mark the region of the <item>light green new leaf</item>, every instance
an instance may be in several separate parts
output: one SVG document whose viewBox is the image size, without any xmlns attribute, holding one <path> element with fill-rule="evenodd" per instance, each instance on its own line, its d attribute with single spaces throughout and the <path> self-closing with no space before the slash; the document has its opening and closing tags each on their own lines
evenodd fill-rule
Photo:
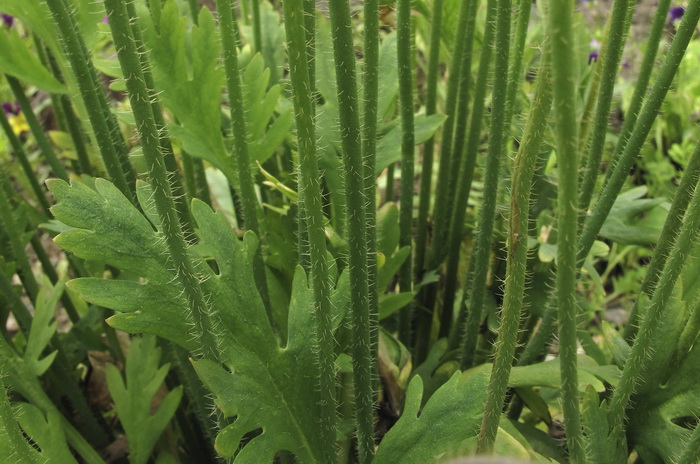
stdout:
<svg viewBox="0 0 700 464">
<path fill-rule="evenodd" d="M 56 286 L 51 286 L 50 282 L 44 281 L 40 288 L 37 300 L 35 314 L 32 323 L 28 341 L 23 358 L 24 363 L 29 371 L 38 377 L 42 375 L 49 368 L 57 354 L 55 351 L 42 358 L 42 353 L 49 343 L 55 332 L 57 326 L 57 322 L 52 320 L 56 310 L 57 303 L 63 291 L 63 283 L 59 282 Z"/>
<path fill-rule="evenodd" d="M 155 84 L 162 102 L 173 114 L 178 123 L 169 124 L 169 131 L 182 142 L 184 150 L 191 155 L 205 159 L 221 169 L 230 178 L 232 161 L 228 160 L 221 128 L 221 98 L 225 80 L 224 71 L 219 65 L 221 47 L 216 26 L 211 12 L 205 7 L 200 10 L 198 23 L 188 30 L 186 17 L 180 15 L 176 1 L 170 0 L 165 3 L 161 13 L 159 28 L 155 27 L 147 10 L 142 8 L 139 15 L 145 44 L 149 50 Z"/>
<path fill-rule="evenodd" d="M 159 437 L 174 415 L 182 396 L 182 387 L 178 386 L 163 398 L 154 414 L 150 415 L 153 398 L 161 387 L 169 369 L 169 364 L 159 366 L 161 354 L 160 349 L 156 347 L 156 338 L 152 336 L 145 336 L 141 338 L 133 337 L 126 361 L 126 384 L 114 364 L 107 364 L 106 369 L 107 383 L 118 415 L 129 442 L 129 459 L 132 464 L 144 464 L 148 461 Z"/>
<path fill-rule="evenodd" d="M 273 117 L 282 89 L 278 84 L 267 90 L 270 79 L 271 69 L 265 68 L 262 55 L 256 54 L 241 73 L 244 108 L 246 119 L 249 148 L 251 155 L 251 163 L 255 164 L 256 161 L 262 164 L 272 155 L 288 135 L 293 123 L 293 114 L 291 106 L 287 109 L 269 125 L 270 121 Z"/>
<path fill-rule="evenodd" d="M 34 85 L 44 90 L 54 93 L 67 93 L 66 87 L 55 79 L 51 73 L 43 66 L 39 60 L 30 50 L 26 41 L 21 38 L 18 32 L 14 29 L 8 29 L 0 28 L 0 50 L 4 50 L 0 55 L 0 72 L 11 75 L 21 80 Z"/>
</svg>

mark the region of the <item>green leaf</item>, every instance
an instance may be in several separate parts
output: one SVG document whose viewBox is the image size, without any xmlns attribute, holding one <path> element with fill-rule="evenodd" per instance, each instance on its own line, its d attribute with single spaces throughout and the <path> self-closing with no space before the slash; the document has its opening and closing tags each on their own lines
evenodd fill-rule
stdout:
<svg viewBox="0 0 700 464">
<path fill-rule="evenodd" d="M 262 434 L 247 442 L 236 457 L 236 462 L 271 462 L 278 450 L 289 450 L 304 462 L 320 461 L 322 447 L 319 442 L 318 401 L 314 393 L 317 383 L 315 344 L 309 328 L 313 326 L 314 299 L 302 269 L 298 268 L 294 278 L 289 311 L 287 345 L 281 348 L 273 331 L 253 278 L 252 259 L 259 242 L 253 233 L 247 233 L 241 242 L 222 213 L 214 213 L 204 202 L 195 200 L 192 205 L 192 214 L 197 224 L 203 256 L 192 250 L 190 256 L 208 299 L 221 353 L 222 366 L 204 358 L 195 362 L 195 367 L 226 416 L 236 416 L 236 420 L 222 431 L 217 439 L 217 449 L 227 457 L 236 452 L 244 435 L 261 428 Z M 133 333 L 144 332 L 159 335 L 192 350 L 197 346 L 190 331 L 192 325 L 187 303 L 181 295 L 157 228 L 135 209 L 113 184 L 97 179 L 94 190 L 81 184 L 50 181 L 49 186 L 59 204 L 53 210 L 57 219 L 75 228 L 62 233 L 56 239 L 57 243 L 84 259 L 99 258 L 108 264 L 139 277 L 139 281 L 88 279 L 73 280 L 71 286 L 87 300 L 118 311 L 109 321 L 113 326 Z M 345 292 L 337 292 L 335 323 L 340 323 L 346 305 L 342 304 Z M 139 197 L 144 211 L 150 212 L 148 188 L 141 187 Z M 211 258 L 217 266 L 210 266 L 204 258 Z"/>
<path fill-rule="evenodd" d="M 142 282 L 123 280 L 106 280 L 94 278 L 81 278 L 70 281 L 67 285 L 91 303 L 119 311 L 108 321 L 116 328 L 133 333 L 152 333 L 173 341 L 189 349 L 194 349 L 195 344 L 189 335 L 192 321 L 180 290 L 172 282 L 176 276 L 167 263 L 166 248 L 159 233 L 154 229 L 154 225 L 145 218 L 114 185 L 103 179 L 96 179 L 95 190 L 75 181 L 70 184 L 57 180 L 49 180 L 47 184 L 58 204 L 51 209 L 56 218 L 72 228 L 58 235 L 54 240 L 58 245 L 83 259 L 101 261 L 127 272 L 144 277 Z M 159 309 L 154 312 L 145 310 L 154 307 Z M 150 209 L 146 204 L 144 210 Z"/>
<path fill-rule="evenodd" d="M 8 74 L 52 93 L 67 93 L 66 87 L 54 78 L 50 71 L 45 68 L 34 54 L 30 50 L 26 41 L 21 38 L 17 30 L 0 28 L 0 49 L 4 51 L 0 55 L 0 72 Z"/>
<path fill-rule="evenodd" d="M 620 433 L 617 429 L 610 434 L 609 428 L 607 403 L 600 401 L 599 395 L 592 386 L 589 386 L 583 395 L 583 401 L 582 422 L 585 426 L 586 432 L 587 451 L 590 462 L 625 462 L 627 455 L 627 447 L 624 434 Z"/>
<path fill-rule="evenodd" d="M 164 105 L 172 112 L 177 122 L 168 126 L 171 134 L 181 140 L 184 150 L 191 155 L 207 160 L 226 173 L 229 179 L 236 178 L 232 174 L 231 162 L 228 158 L 221 129 L 221 96 L 224 85 L 224 73 L 219 63 L 221 49 L 217 30 L 211 13 L 206 7 L 200 10 L 198 23 L 188 30 L 187 17 L 180 16 L 176 1 L 168 0 L 162 9 L 159 29 L 155 27 L 147 10 L 143 6 L 139 15 L 146 47 L 150 50 L 150 56 L 156 88 Z"/>
<path fill-rule="evenodd" d="M 51 50 L 55 56 L 62 56 L 62 48 L 58 40 L 59 36 L 53 22 L 51 13 L 46 2 L 7 0 L 0 0 L 0 10 L 4 13 L 17 18 L 27 25 L 33 33 L 38 35 L 41 39 Z M 3 49 L 3 53 L 6 53 L 8 49 Z"/>
<path fill-rule="evenodd" d="M 401 129 L 398 117 L 392 124 L 393 127 L 384 136 L 380 138 L 377 144 L 377 156 L 376 161 L 375 174 L 379 175 L 385 168 L 401 159 Z M 414 122 L 415 132 L 415 144 L 418 145 L 423 143 L 433 136 L 439 127 L 445 122 L 447 116 L 440 114 L 435 114 L 428 116 L 424 114 L 416 114 Z"/>
<path fill-rule="evenodd" d="M 19 462 L 31 464 L 38 463 L 46 462 L 36 449 L 31 446 L 25 439 L 17 423 L 17 419 L 9 400 L 5 386 L 0 383 L 0 443 L 4 444 L 0 448 L 0 462 Z"/>
<path fill-rule="evenodd" d="M 116 410 L 129 442 L 130 462 L 134 464 L 144 464 L 148 461 L 159 437 L 174 415 L 182 396 L 182 386 L 176 387 L 163 398 L 154 414 L 151 413 L 153 399 L 161 387 L 169 369 L 169 364 L 159 366 L 161 355 L 160 349 L 156 347 L 156 338 L 152 336 L 133 337 L 126 361 L 126 383 L 114 364 L 106 364 L 106 374 L 107 382 Z"/>
<path fill-rule="evenodd" d="M 641 199 L 647 193 L 647 189 L 644 185 L 632 189 L 618 196 L 604 224 L 600 231 L 600 235 L 622 245 L 647 245 L 656 243 L 661 231 L 661 229 L 640 224 L 642 215 L 663 203 L 663 199 Z"/>
<path fill-rule="evenodd" d="M 477 368 L 463 373 L 458 372 L 447 382 L 435 392 L 420 412 L 421 400 L 423 393 L 423 381 L 418 375 L 412 379 L 407 390 L 404 410 L 399 420 L 386 434 L 379 447 L 372 463 L 379 464 L 389 464 L 400 463 L 404 464 L 438 462 L 440 458 L 458 450 L 462 441 L 477 435 L 482 413 L 488 379 L 488 369 Z"/>
<path fill-rule="evenodd" d="M 677 287 L 662 317 L 662 324 L 656 328 L 651 345 L 655 348 L 648 367 L 645 371 L 643 379 L 630 401 L 632 407 L 627 411 L 628 421 L 627 436 L 631 446 L 636 444 L 645 461 L 653 462 L 660 459 L 665 462 L 674 462 L 681 450 L 678 444 L 687 442 L 696 418 L 700 415 L 700 403 L 697 399 L 700 395 L 700 384 L 697 379 L 700 368 L 700 346 L 696 343 L 688 353 L 677 353 L 677 346 L 679 335 L 686 320 L 685 305 L 680 299 L 680 286 Z"/>
<path fill-rule="evenodd" d="M 403 293 L 384 295 L 380 296 L 379 301 L 379 319 L 382 320 L 386 318 L 403 308 L 411 302 L 413 298 L 413 292 L 403 292 Z"/>
<path fill-rule="evenodd" d="M 270 124 L 281 95 L 281 87 L 277 84 L 266 90 L 270 80 L 271 69 L 265 68 L 262 55 L 256 54 L 241 73 L 243 96 L 246 118 L 248 141 L 252 165 L 256 162 L 263 163 L 272 156 L 288 135 L 293 123 L 293 112 L 291 107 L 287 108 Z"/>
<path fill-rule="evenodd" d="M 311 335 L 313 299 L 304 271 L 298 266 L 294 279 L 289 314 L 288 344 L 282 349 L 273 338 L 262 337 L 254 320 L 246 327 L 239 326 L 235 333 L 246 334 L 248 345 L 240 345 L 241 354 L 231 357 L 228 370 L 207 359 L 194 361 L 195 368 L 206 386 L 212 391 L 216 403 L 226 417 L 236 416 L 236 420 L 221 431 L 216 441 L 216 449 L 221 455 L 229 457 L 236 452 L 244 435 L 257 429 L 262 429 L 262 433 L 247 443 L 236 456 L 235 463 L 271 462 L 278 450 L 292 451 L 301 462 L 320 462 L 320 447 L 317 429 L 318 406 L 312 394 L 316 386 L 314 344 L 309 342 Z M 264 312 L 258 312 L 257 321 L 263 323 Z"/>
<path fill-rule="evenodd" d="M 23 430 L 38 446 L 41 450 L 41 455 L 48 463 L 59 464 L 68 464 L 77 463 L 72 454 L 67 444 L 63 431 L 63 423 L 58 411 L 53 409 L 49 411 L 46 418 L 43 413 L 39 408 L 27 403 L 19 403 L 15 405 L 16 414 L 19 424 Z"/>
<path fill-rule="evenodd" d="M 23 358 L 28 370 L 38 377 L 42 375 L 49 368 L 58 352 L 56 351 L 52 352 L 41 359 L 42 353 L 49 343 L 55 332 L 57 326 L 57 322 L 52 320 L 56 310 L 56 306 L 63 291 L 63 283 L 59 282 L 56 286 L 52 286 L 49 281 L 44 281 L 41 286 L 37 299 L 35 315 L 33 319 L 26 349 Z"/>
<path fill-rule="evenodd" d="M 559 358 L 553 360 L 527 366 L 513 367 L 508 385 L 516 387 L 539 386 L 559 389 L 561 385 Z M 587 356 L 583 355 L 578 355 L 578 383 L 579 391 L 585 391 L 588 385 L 592 385 L 597 391 L 604 391 L 605 387 L 602 380 L 612 385 L 616 385 L 621 372 L 616 366 L 599 366 L 594 360 Z"/>
</svg>

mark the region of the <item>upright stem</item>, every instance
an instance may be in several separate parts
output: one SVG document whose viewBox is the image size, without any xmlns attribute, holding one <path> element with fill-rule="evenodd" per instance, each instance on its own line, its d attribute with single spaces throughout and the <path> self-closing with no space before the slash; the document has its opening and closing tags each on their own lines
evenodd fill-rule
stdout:
<svg viewBox="0 0 700 464">
<path fill-rule="evenodd" d="M 411 64 L 411 0 L 399 0 L 397 4 L 397 53 L 399 88 L 399 102 L 401 118 L 402 137 L 401 148 L 402 152 L 401 167 L 400 215 L 399 220 L 400 230 L 399 247 L 407 246 L 412 247 L 412 227 L 414 183 L 414 162 L 415 150 L 413 94 L 413 72 Z M 411 291 L 413 276 L 413 262 L 412 249 L 399 271 L 399 285 L 402 292 Z M 406 346 L 410 346 L 411 334 L 411 310 L 410 305 L 400 313 L 399 337 Z"/>
<path fill-rule="evenodd" d="M 251 2 L 252 21 L 253 37 L 253 48 L 254 52 L 262 53 L 262 33 L 260 11 L 260 0 L 250 0 Z"/>
<path fill-rule="evenodd" d="M 625 113 L 623 126 L 620 132 L 610 164 L 606 172 L 605 182 L 607 182 L 613 170 L 617 157 L 621 154 L 634 127 L 641 108 L 644 102 L 652 72 L 656 63 L 656 58 L 662 34 L 668 17 L 668 13 L 670 5 L 670 0 L 659 0 L 656 11 L 646 44 L 646 50 L 636 78 L 635 89 L 629 107 Z"/>
<path fill-rule="evenodd" d="M 4 112 L 0 110 L 0 124 L 17 157 L 21 167 L 40 206 L 47 216 L 51 216 L 49 209 L 50 206 L 46 197 L 44 190 L 40 185 L 28 159 L 27 155 L 21 142 L 14 132 Z"/>
<path fill-rule="evenodd" d="M 577 260 L 576 254 L 577 239 L 578 151 L 578 126 L 576 108 L 577 69 L 575 59 L 573 25 L 573 2 L 549 1 L 547 28 L 551 42 L 552 64 L 556 146 L 558 170 L 558 216 L 556 293 L 558 302 L 562 404 L 569 456 L 572 463 L 586 463 L 586 456 L 580 420 L 577 372 L 577 337 L 576 333 L 577 307 L 576 294 Z"/>
<path fill-rule="evenodd" d="M 678 236 L 671 250 L 670 255 L 642 319 L 639 331 L 628 357 L 625 363 L 621 377 L 612 397 L 608 411 L 608 422 L 611 428 L 624 426 L 625 412 L 634 389 L 647 365 L 653 349 L 652 340 L 657 328 L 661 322 L 661 317 L 670 300 L 676 283 L 688 255 L 698 241 L 700 233 L 700 183 L 695 189 L 694 195 L 683 220 L 683 224 Z"/>
<path fill-rule="evenodd" d="M 514 352 L 521 312 L 523 304 L 526 277 L 529 206 L 532 178 L 547 126 L 547 120 L 552 102 L 549 57 L 546 53 L 540 66 L 537 86 L 521 144 L 515 159 L 513 170 L 513 188 L 511 198 L 511 212 L 509 224 L 509 236 L 505 290 L 498 340 L 496 346 L 496 359 L 503 361 L 498 366 L 499 381 L 506 383 L 498 387 L 501 393 L 496 404 L 502 404 L 510 367 Z M 498 378 L 495 363 L 491 381 L 494 382 Z M 500 415 L 500 410 L 494 410 L 491 422 Z"/>
<path fill-rule="evenodd" d="M 428 215 L 431 195 L 432 173 L 435 144 L 435 137 L 433 136 L 424 145 L 420 186 L 419 212 L 418 213 L 416 239 L 415 268 L 416 282 L 420 280 L 424 271 L 427 237 Z M 435 0 L 433 7 L 433 14 L 431 24 L 431 29 L 426 96 L 426 115 L 436 114 L 437 98 L 437 85 L 440 44 L 442 26 L 443 0 Z"/>
<path fill-rule="evenodd" d="M 136 204 L 135 190 L 127 179 L 123 165 L 117 152 L 118 145 L 114 143 L 112 131 L 103 110 L 106 103 L 101 101 L 106 97 L 93 78 L 91 70 L 83 53 L 83 45 L 70 12 L 63 0 L 48 0 L 47 4 L 53 16 L 61 36 L 66 53 L 76 78 L 81 95 L 83 100 L 104 162 L 111 179 L 127 198 Z"/>
<path fill-rule="evenodd" d="M 104 0 L 115 46 L 126 83 L 129 96 L 137 127 L 153 193 L 154 202 L 162 224 L 161 228 L 167 245 L 172 262 L 195 323 L 195 333 L 204 356 L 216 360 L 220 356 L 214 328 L 215 323 L 210 312 L 198 278 L 187 251 L 187 246 L 177 212 L 161 149 L 159 137 L 150 102 L 151 91 L 146 86 L 134 39 L 132 35 L 125 3 L 121 0 Z"/>
<path fill-rule="evenodd" d="M 352 352 L 355 394 L 355 412 L 359 458 L 361 464 L 369 462 L 374 454 L 373 398 L 374 394 L 371 380 L 372 366 L 368 285 L 365 197 L 364 191 L 365 181 L 365 166 L 362 159 L 360 123 L 356 81 L 355 58 L 350 17 L 349 4 L 346 0 L 332 0 L 329 5 L 336 74 L 340 132 L 344 158 L 347 213 L 350 289 L 350 305 L 352 317 Z"/>
<path fill-rule="evenodd" d="M 629 171 L 642 147 L 667 93 L 700 17 L 700 0 L 691 0 L 664 61 L 660 69 L 656 80 L 629 138 L 616 162 L 612 173 L 605 184 L 591 215 L 587 217 L 578 240 L 577 260 L 580 268 L 588 254 L 618 195 L 628 176 Z M 533 362 L 539 358 L 551 341 L 556 314 L 554 301 L 551 297 L 546 306 L 543 318 L 538 330 L 530 340 L 518 363 L 523 365 Z"/>
<path fill-rule="evenodd" d="M 376 235 L 376 178 L 375 174 L 378 115 L 379 47 L 379 0 L 364 0 L 364 72 L 363 76 L 364 92 L 363 123 L 363 158 L 365 165 L 364 173 L 365 181 L 364 187 L 367 206 L 366 210 L 367 256 L 370 317 L 370 330 L 372 359 L 372 368 L 376 376 L 378 349 L 378 317 L 377 258 Z"/>
<path fill-rule="evenodd" d="M 442 321 L 447 327 L 452 320 L 455 293 L 457 288 L 459 253 L 469 195 L 480 144 L 484 108 L 489 79 L 489 70 L 493 53 L 493 48 L 499 5 L 496 0 L 487 0 L 487 16 L 489 20 L 485 27 L 483 42 L 470 119 L 469 130 L 464 156 L 458 170 L 459 179 L 455 196 L 454 207 L 451 214 L 447 247 L 449 251 L 446 271 Z M 463 364 L 469 360 L 476 346 L 476 332 L 480 323 L 480 313 L 473 311 L 474 303 L 469 314 L 473 324 L 466 324 L 476 330 L 466 330 L 462 352 Z M 499 82 L 499 92 L 505 92 L 507 84 L 507 64 L 500 63 L 499 71 L 503 73 Z M 465 288 L 471 280 L 486 283 L 488 269 L 480 269 L 480 275 L 468 275 Z M 495 142 L 490 141 L 488 159 L 490 160 L 496 149 Z M 472 296 L 472 302 L 480 298 L 478 292 L 485 290 L 474 288 L 475 292 Z M 502 104 L 505 105 L 505 93 L 498 96 Z M 475 263 L 477 250 L 475 247 L 471 261 Z M 493 117 L 505 108 L 501 108 L 492 114 L 492 125 L 494 122 Z M 490 253 L 490 245 L 486 253 L 486 259 Z M 497 93 L 494 85 L 493 94 L 495 98 Z M 481 216 L 478 224 L 483 224 Z M 492 232 L 488 231 L 488 241 Z M 487 238 L 482 232 L 482 239 Z M 509 52 L 505 50 L 506 58 Z M 502 144 L 497 149 L 502 150 Z M 505 114 L 498 116 L 504 118 Z M 495 201 L 495 196 L 490 201 Z M 498 75 L 494 72 L 494 78 Z"/>
<path fill-rule="evenodd" d="M 488 257 L 490 253 L 498 176 L 501 155 L 504 147 L 506 106 L 508 79 L 511 15 L 511 0 L 497 0 L 496 11 L 496 30 L 494 74 L 493 107 L 491 118 L 490 131 L 491 136 L 488 150 L 485 177 L 485 191 L 484 200 L 479 216 L 479 225 L 475 244 L 477 252 L 482 246 L 484 259 L 479 261 L 480 254 L 475 254 L 476 265 L 488 268 Z M 499 341 L 496 350 L 496 355 L 487 393 L 487 398 L 480 432 L 477 442 L 477 450 L 481 453 L 490 453 L 493 449 L 510 372 L 516 340 L 515 333 L 505 333 L 508 324 L 502 318 Z M 480 312 L 481 304 L 472 300 L 472 311 Z M 475 282 L 475 285 L 485 285 L 485 278 L 483 283 Z M 517 315 L 515 325 L 517 329 Z"/>
<path fill-rule="evenodd" d="M 600 162 L 602 158 L 608 126 L 609 115 L 613 97 L 613 92 L 616 80 L 629 25 L 628 20 L 629 0 L 615 0 L 609 25 L 605 47 L 605 54 L 601 76 L 601 81 L 593 124 L 593 129 L 589 138 L 585 171 L 578 198 L 578 207 L 584 217 L 591 200 L 600 168 Z"/>
<path fill-rule="evenodd" d="M 32 268 L 25 250 L 25 243 L 23 238 L 24 232 L 15 221 L 14 212 L 7 194 L 8 187 L 6 178 L 4 172 L 0 171 L 0 218 L 2 218 L 0 225 L 9 239 L 13 255 L 16 262 L 17 269 L 17 273 L 25 289 L 28 296 L 32 303 L 36 304 L 36 300 L 39 290 L 39 285 L 33 273 Z M 27 311 L 22 306 L 21 311 Z"/>
<path fill-rule="evenodd" d="M 237 54 L 237 36 L 233 11 L 233 5 L 231 0 L 217 0 L 217 7 L 224 58 L 230 112 L 234 142 L 234 155 L 236 159 L 239 177 L 239 194 L 243 207 L 244 222 L 246 229 L 253 231 L 258 237 L 262 237 L 262 232 L 259 221 L 260 210 L 254 186 L 253 178 L 250 167 L 250 160 L 248 146 L 248 137 L 245 118 Z M 259 247 L 254 256 L 255 280 L 268 310 L 268 316 L 273 323 L 272 313 L 270 308 L 265 271 L 261 250 Z"/>
<path fill-rule="evenodd" d="M 322 406 L 322 416 L 319 420 L 322 443 L 326 444 L 323 454 L 323 462 L 335 462 L 336 397 L 335 393 L 334 344 L 330 313 L 330 295 L 322 203 L 315 142 L 314 107 L 308 65 L 303 0 L 285 0 L 283 4 L 291 82 L 297 132 L 300 178 L 300 187 L 306 212 L 311 274 L 316 304 L 316 334 L 318 345 L 319 389 L 320 393 L 319 402 Z"/>
<path fill-rule="evenodd" d="M 50 143 L 29 102 L 19 81 L 10 75 L 4 75 L 15 97 L 35 139 L 47 161 L 50 165 L 55 175 L 63 180 L 68 181 L 68 173 L 60 162 Z"/>
<path fill-rule="evenodd" d="M 646 274 L 641 287 L 641 291 L 651 297 L 656 286 L 662 270 L 670 254 L 673 243 L 682 224 L 682 219 L 692 198 L 695 187 L 700 177 L 700 144 L 695 149 L 688 164 L 685 169 L 669 210 L 651 260 L 646 270 Z M 631 312 L 623 333 L 626 340 L 631 342 L 637 332 L 639 312 L 640 308 L 639 303 L 641 299 L 637 298 Z"/>
<path fill-rule="evenodd" d="M 138 18 L 133 3 L 127 2 L 127 8 L 132 32 L 138 52 L 146 87 L 151 91 L 150 100 L 154 119 L 159 136 L 161 149 L 170 180 L 174 199 L 186 239 L 190 241 L 194 239 L 194 232 L 192 220 L 181 177 L 178 164 L 174 154 L 160 104 L 155 91 L 155 87 L 147 52 L 138 23 Z"/>
</svg>

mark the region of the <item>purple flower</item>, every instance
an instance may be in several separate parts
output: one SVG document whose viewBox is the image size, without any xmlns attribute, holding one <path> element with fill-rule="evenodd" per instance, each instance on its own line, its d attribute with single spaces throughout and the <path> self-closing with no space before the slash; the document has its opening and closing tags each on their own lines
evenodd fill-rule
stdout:
<svg viewBox="0 0 700 464">
<path fill-rule="evenodd" d="M 678 6 L 671 8 L 669 11 L 669 17 L 672 23 L 673 21 L 679 20 L 683 17 L 685 12 L 685 8 L 682 6 Z"/>
<path fill-rule="evenodd" d="M 597 51 L 593 51 L 589 53 L 588 64 L 590 65 L 593 61 L 597 62 L 598 56 L 599 58 L 599 54 Z"/>
<path fill-rule="evenodd" d="M 105 15 L 102 20 L 101 23 L 104 24 L 108 24 L 108 17 L 109 16 Z"/>
<path fill-rule="evenodd" d="M 3 102 L 2 105 L 4 111 L 6 115 L 10 116 L 11 115 L 17 115 L 20 113 L 20 109 L 18 104 L 16 101 L 13 103 L 7 102 Z"/>
<path fill-rule="evenodd" d="M 0 14 L 1 18 L 2 16 L 2 21 L 4 25 L 8 27 L 8 28 L 13 26 L 14 21 L 14 17 L 6 14 Z"/>
</svg>

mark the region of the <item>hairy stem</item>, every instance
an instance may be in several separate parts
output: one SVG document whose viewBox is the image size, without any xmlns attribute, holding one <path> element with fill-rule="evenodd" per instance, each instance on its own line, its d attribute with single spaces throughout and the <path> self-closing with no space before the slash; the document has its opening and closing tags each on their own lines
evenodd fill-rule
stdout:
<svg viewBox="0 0 700 464">
<path fill-rule="evenodd" d="M 368 285 L 365 197 L 364 190 L 365 166 L 363 162 L 361 148 L 361 137 L 355 68 L 355 59 L 350 18 L 349 3 L 344 0 L 332 0 L 329 5 L 335 64 L 341 138 L 345 171 L 345 181 L 347 212 L 347 232 L 349 260 L 350 292 L 350 305 L 352 317 L 352 352 L 355 395 L 355 413 L 359 458 L 361 464 L 369 462 L 374 454 L 373 402 L 374 394 L 371 380 L 372 366 Z"/>
<path fill-rule="evenodd" d="M 322 406 L 322 416 L 319 420 L 322 443 L 326 444 L 322 458 L 322 462 L 335 462 L 336 397 L 335 393 L 334 344 L 332 333 L 330 311 L 330 292 L 328 278 L 328 264 L 326 260 L 326 240 L 324 230 L 324 219 L 315 142 L 314 109 L 314 101 L 308 68 L 303 0 L 288 0 L 283 3 L 291 82 L 297 132 L 300 178 L 300 188 L 306 213 L 310 263 L 312 283 L 316 304 L 316 336 L 318 341 L 320 402 Z"/>
<path fill-rule="evenodd" d="M 488 257 L 490 253 L 498 178 L 501 154 L 504 150 L 504 142 L 506 134 L 506 101 L 508 81 L 511 15 L 511 0 L 498 0 L 496 6 L 495 48 L 493 106 L 490 128 L 490 136 L 485 177 L 485 188 L 484 201 L 479 215 L 478 228 L 475 244 L 477 252 L 472 259 L 476 259 L 476 266 L 482 265 L 488 269 Z M 515 346 L 518 318 L 515 314 L 515 330 L 510 334 L 506 332 L 508 324 L 505 318 L 502 319 L 493 367 L 487 393 L 487 397 L 480 431 L 477 441 L 477 451 L 481 453 L 490 453 L 493 449 L 510 372 Z M 472 300 L 472 311 L 480 312 L 481 303 Z M 477 285 L 485 285 L 485 278 L 483 283 L 474 282 Z M 483 254 L 478 252 L 483 246 Z"/>
<path fill-rule="evenodd" d="M 147 89 L 134 39 L 132 35 L 125 3 L 119 0 L 105 0 L 105 5 L 114 42 L 125 80 L 144 156 L 146 162 L 156 208 L 162 224 L 162 229 L 172 262 L 195 323 L 196 336 L 204 356 L 216 360 L 220 355 L 215 329 L 215 322 L 207 306 L 204 294 L 187 251 L 187 246 L 177 212 L 161 149 L 159 137 L 150 102 L 152 90 Z"/>
<path fill-rule="evenodd" d="M 558 171 L 558 200 L 557 205 L 558 217 L 556 291 L 559 318 L 560 366 L 562 397 L 562 406 L 570 460 L 574 464 L 587 462 L 580 419 L 577 368 L 577 342 L 576 327 L 578 308 L 576 298 L 577 256 L 577 241 L 578 149 L 578 126 L 576 110 L 576 71 L 573 28 L 573 2 L 550 1 L 547 22 L 548 32 L 551 42 L 555 127 L 555 133 Z"/>
</svg>

